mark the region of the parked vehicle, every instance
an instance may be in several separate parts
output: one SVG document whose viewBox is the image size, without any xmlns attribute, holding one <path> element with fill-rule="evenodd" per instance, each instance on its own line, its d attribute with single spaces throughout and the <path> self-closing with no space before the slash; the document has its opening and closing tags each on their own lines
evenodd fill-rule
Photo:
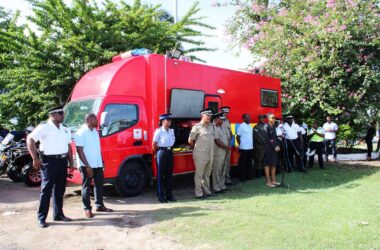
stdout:
<svg viewBox="0 0 380 250">
<path fill-rule="evenodd" d="M 199 122 L 200 116 L 199 111 L 207 107 L 217 112 L 221 106 L 231 106 L 231 112 L 229 118 L 232 124 L 232 128 L 234 135 L 241 122 L 242 113 L 250 113 L 255 123 L 258 114 L 273 112 L 277 117 L 281 117 L 281 94 L 280 79 L 244 72 L 225 69 L 169 58 L 161 55 L 151 54 L 125 58 L 118 56 L 113 58 L 113 62 L 95 69 L 83 76 L 74 88 L 70 101 L 65 108 L 66 117 L 64 123 L 74 131 L 83 123 L 85 114 L 90 112 L 95 113 L 100 121 L 99 130 L 101 141 L 102 155 L 105 168 L 104 174 L 106 182 L 114 184 L 119 194 L 125 196 L 131 196 L 139 194 L 147 183 L 152 183 L 152 179 L 157 175 L 156 163 L 152 155 L 152 140 L 154 131 L 158 126 L 158 115 L 164 113 L 172 113 L 172 126 L 175 132 L 176 140 L 174 147 L 174 174 L 194 172 L 194 164 L 192 156 L 192 150 L 186 146 L 188 137 L 192 126 Z M 238 152 L 235 146 L 232 152 L 231 161 L 232 166 L 237 165 L 238 159 Z M 74 171 L 69 181 L 81 183 L 80 172 Z M 237 147 L 237 143 L 233 137 L 232 144 Z"/>
<path fill-rule="evenodd" d="M 9 164 L 9 163 L 11 156 L 11 150 L 10 150 L 14 145 L 15 142 L 13 141 L 14 137 L 14 135 L 10 133 L 2 140 L 2 141 L 0 144 L 0 175 L 4 174 Z"/>
<path fill-rule="evenodd" d="M 15 182 L 19 182 L 23 181 L 26 185 L 31 186 L 38 186 L 41 182 L 41 178 L 40 171 L 33 168 L 32 165 L 32 159 L 27 149 L 26 140 L 26 135 L 31 132 L 34 128 L 29 126 L 25 131 L 14 131 L 9 133 L 3 141 L 2 145 L 6 144 L 7 145 L 3 148 L 7 150 L 6 152 L 6 159 L 4 163 L 8 176 L 11 180 Z"/>
</svg>

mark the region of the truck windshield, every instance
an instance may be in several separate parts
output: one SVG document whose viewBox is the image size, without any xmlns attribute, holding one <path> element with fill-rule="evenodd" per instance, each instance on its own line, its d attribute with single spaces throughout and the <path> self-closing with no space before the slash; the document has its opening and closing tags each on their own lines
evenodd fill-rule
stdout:
<svg viewBox="0 0 380 250">
<path fill-rule="evenodd" d="M 71 102 L 66 105 L 64 110 L 65 112 L 65 117 L 64 124 L 74 131 L 81 126 L 84 122 L 84 118 L 86 114 L 91 113 L 97 114 L 101 103 L 102 99 L 98 98 L 100 99 L 90 99 L 78 101 Z"/>
</svg>

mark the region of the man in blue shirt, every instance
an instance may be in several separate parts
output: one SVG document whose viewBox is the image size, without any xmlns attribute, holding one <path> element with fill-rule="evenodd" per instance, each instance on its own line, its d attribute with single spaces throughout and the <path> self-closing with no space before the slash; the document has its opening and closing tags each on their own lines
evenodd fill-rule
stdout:
<svg viewBox="0 0 380 250">
<path fill-rule="evenodd" d="M 250 124 L 251 119 L 249 114 L 243 114 L 242 118 L 243 122 L 239 127 L 237 131 L 237 141 L 239 144 L 239 150 L 240 154 L 239 161 L 239 175 L 240 181 L 244 182 L 247 179 L 253 179 L 252 159 L 253 157 L 253 129 Z"/>
<path fill-rule="evenodd" d="M 103 185 L 104 181 L 103 170 L 103 166 L 101 154 L 100 141 L 98 132 L 96 129 L 98 125 L 98 121 L 96 115 L 91 113 L 86 115 L 85 119 L 85 123 L 76 133 L 75 140 L 77 152 L 77 165 L 81 173 L 82 179 L 82 200 L 84 205 L 85 215 L 88 219 L 94 217 L 92 210 L 90 199 L 90 191 L 92 180 L 94 180 L 94 192 L 96 208 L 96 211 L 101 212 L 112 212 L 113 210 L 105 207 L 103 201 Z"/>
</svg>

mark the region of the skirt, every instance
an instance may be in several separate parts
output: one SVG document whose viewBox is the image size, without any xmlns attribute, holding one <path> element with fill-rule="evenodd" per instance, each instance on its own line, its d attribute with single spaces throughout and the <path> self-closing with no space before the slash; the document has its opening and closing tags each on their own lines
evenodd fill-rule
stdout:
<svg viewBox="0 0 380 250">
<path fill-rule="evenodd" d="M 264 168 L 266 166 L 276 167 L 278 162 L 278 152 L 275 151 L 275 149 L 268 145 L 265 148 L 265 153 L 263 163 Z"/>
</svg>

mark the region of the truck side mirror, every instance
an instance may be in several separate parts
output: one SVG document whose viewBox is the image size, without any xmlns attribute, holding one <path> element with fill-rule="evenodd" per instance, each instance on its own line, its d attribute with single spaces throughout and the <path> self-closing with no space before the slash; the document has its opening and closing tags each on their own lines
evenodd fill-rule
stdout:
<svg viewBox="0 0 380 250">
<path fill-rule="evenodd" d="M 109 117 L 108 112 L 103 112 L 101 113 L 100 122 L 100 128 L 103 129 L 104 127 L 108 127 L 109 123 Z"/>
</svg>

